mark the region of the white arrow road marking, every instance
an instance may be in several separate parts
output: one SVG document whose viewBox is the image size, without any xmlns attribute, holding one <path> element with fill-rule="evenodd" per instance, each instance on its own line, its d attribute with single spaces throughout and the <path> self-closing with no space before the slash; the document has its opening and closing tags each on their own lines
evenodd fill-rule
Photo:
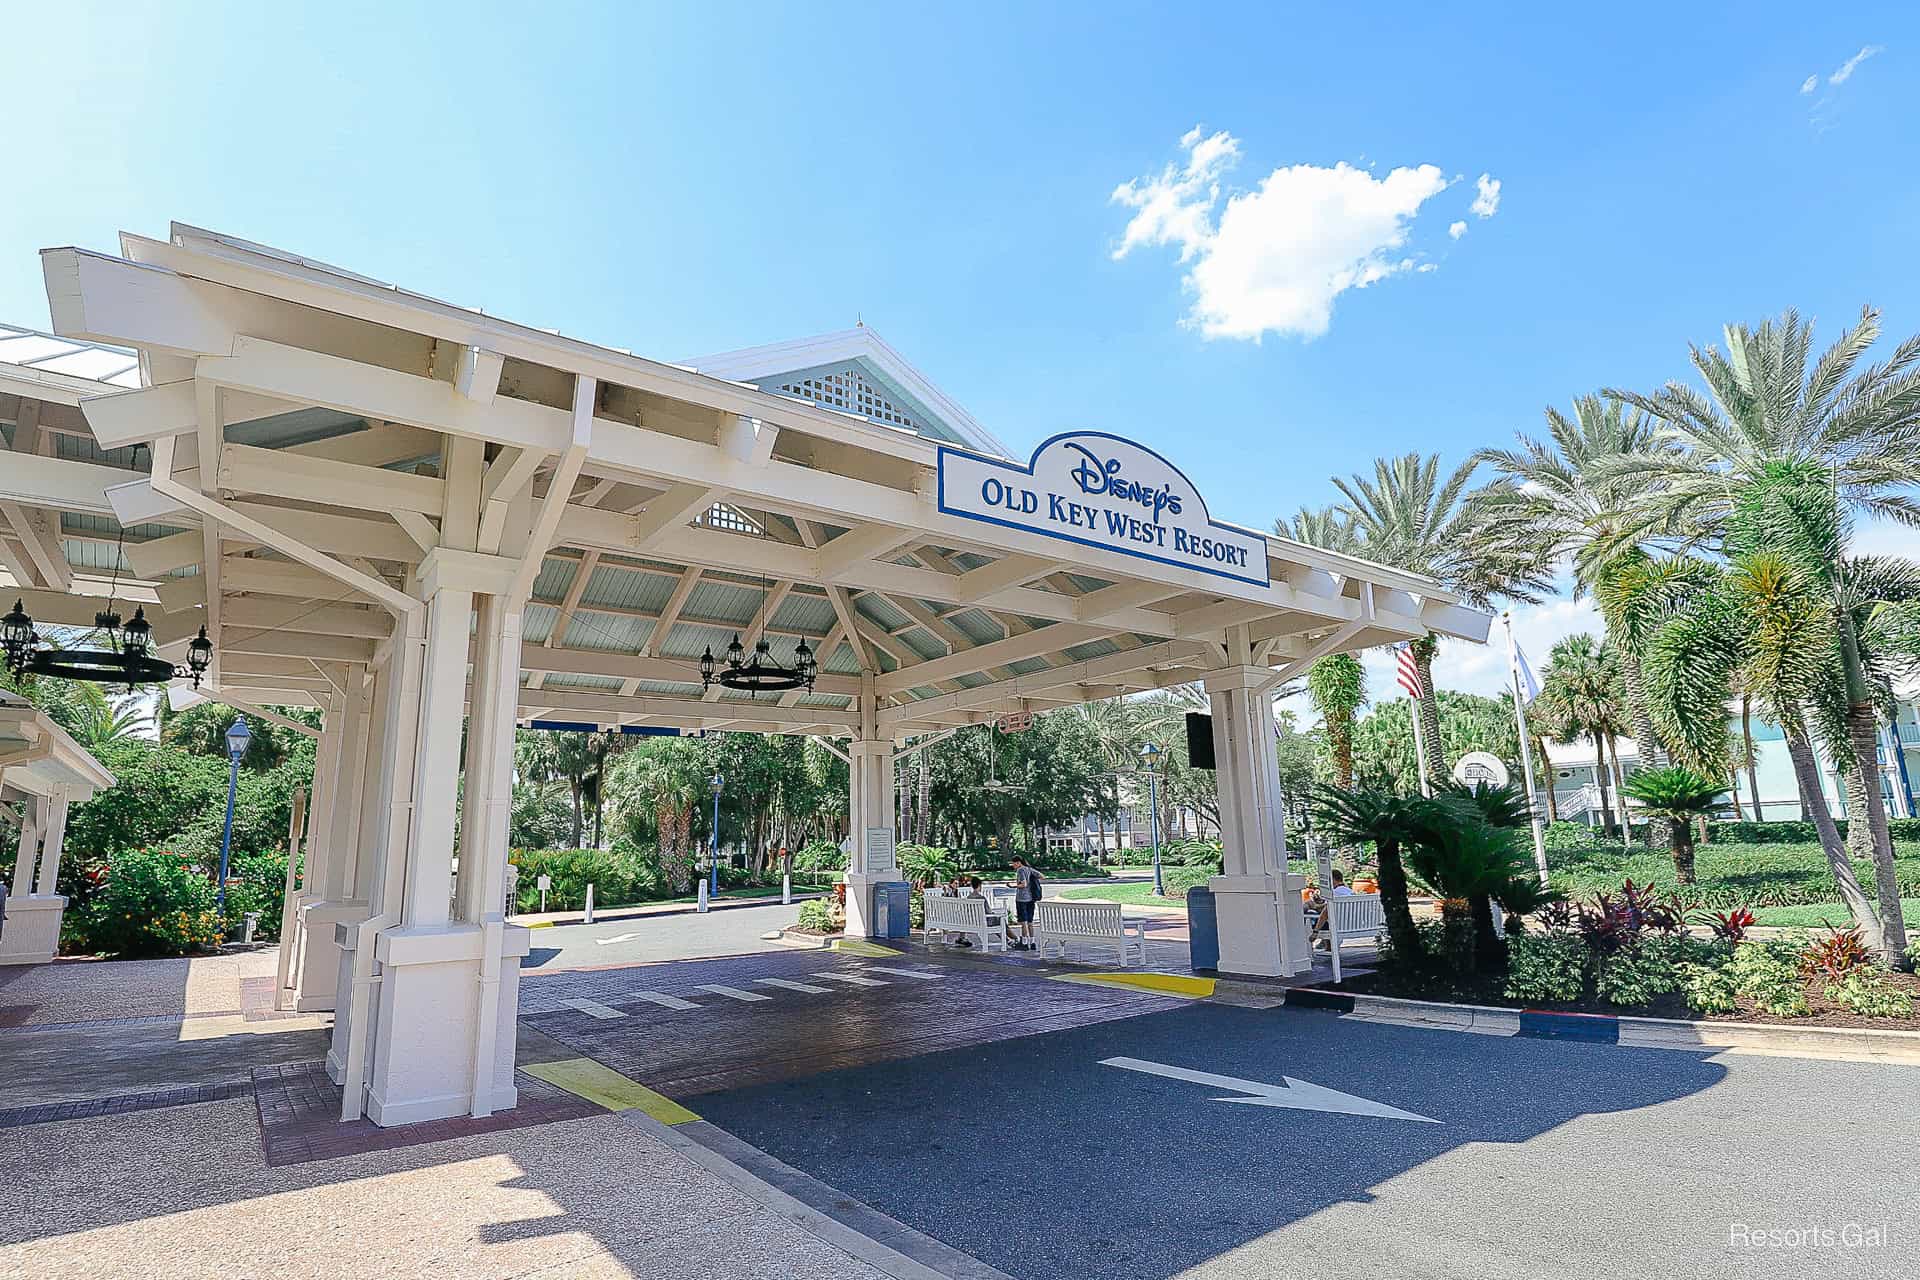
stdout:
<svg viewBox="0 0 1920 1280">
<path fill-rule="evenodd" d="M 628 1015 L 619 1010 L 589 999 L 581 998 L 571 998 L 562 1002 L 597 1019 L 615 1019 L 624 1018 Z"/>
<path fill-rule="evenodd" d="M 863 967 L 867 971 L 874 971 L 924 980 L 941 980 L 945 975 L 941 973 L 907 969 L 878 965 L 868 965 Z"/>
<path fill-rule="evenodd" d="M 1216 1097 L 1214 1101 L 1252 1105 L 1381 1117 L 1429 1123 L 1440 1123 L 1434 1119 L 1284 1075 L 1282 1086 L 1162 1064 L 1128 1057 L 1102 1059 L 1101 1064 L 1192 1083 L 1231 1090 L 1246 1096 Z"/>
<path fill-rule="evenodd" d="M 627 933 L 605 938 L 594 939 L 596 945 L 608 945 L 632 941 L 642 938 L 643 934 L 635 933 Z"/>
<path fill-rule="evenodd" d="M 630 993 L 632 998 L 651 1002 L 670 1009 L 681 1010 L 699 1009 L 701 1005 L 672 996 L 650 991 Z"/>
<path fill-rule="evenodd" d="M 698 989 L 709 991 L 734 1000 L 748 1002 L 769 1000 L 770 997 L 728 986 L 717 984 L 698 984 Z"/>
<path fill-rule="evenodd" d="M 890 985 L 886 981 L 862 977 L 856 975 L 836 972 L 823 972 L 810 975 L 817 978 L 840 981 L 859 986 L 871 986 Z"/>
<path fill-rule="evenodd" d="M 831 993 L 833 989 L 791 980 L 778 978 L 760 978 L 755 980 L 757 983 L 809 994 L 824 994 Z"/>
</svg>

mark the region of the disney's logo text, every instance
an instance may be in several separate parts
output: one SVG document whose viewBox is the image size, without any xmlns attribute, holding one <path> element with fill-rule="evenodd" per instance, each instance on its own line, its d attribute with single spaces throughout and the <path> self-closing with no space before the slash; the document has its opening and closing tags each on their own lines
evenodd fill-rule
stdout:
<svg viewBox="0 0 1920 1280">
<path fill-rule="evenodd" d="M 1107 495 L 1152 509 L 1154 522 L 1158 523 L 1163 512 L 1179 515 L 1182 510 L 1181 498 L 1164 485 L 1155 489 L 1120 475 L 1121 463 L 1116 459 L 1103 460 L 1084 446 L 1069 442 L 1065 447 L 1081 455 L 1082 459 L 1069 473 L 1082 492 L 1091 495 Z"/>
</svg>

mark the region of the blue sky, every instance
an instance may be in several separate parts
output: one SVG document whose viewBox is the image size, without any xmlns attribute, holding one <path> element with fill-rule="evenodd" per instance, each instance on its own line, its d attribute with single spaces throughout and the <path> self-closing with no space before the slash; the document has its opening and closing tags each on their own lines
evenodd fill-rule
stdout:
<svg viewBox="0 0 1920 1280">
<path fill-rule="evenodd" d="M 10 198 L 0 202 L 0 321 L 46 325 L 36 249 L 67 243 L 110 249 L 120 228 L 160 236 L 175 218 L 283 247 L 507 317 L 671 359 L 868 322 L 1018 450 L 1064 428 L 1100 428 L 1135 437 L 1175 457 L 1223 517 L 1255 524 L 1333 495 L 1325 477 L 1410 448 L 1459 455 L 1537 423 L 1541 406 L 1605 384 L 1648 385 L 1683 373 L 1687 342 L 1713 340 L 1721 324 L 1799 306 L 1832 334 L 1866 302 L 1885 307 L 1890 333 L 1920 331 L 1920 133 L 1920 16 L 1910 5 L 1610 6 L 1601 14 L 1370 5 L 1365 16 L 1267 5 L 641 6 L 311 6 L 304 20 L 258 5 L 128 8 L 71 3 L 9 13 L 9 94 L 15 161 Z"/>
</svg>

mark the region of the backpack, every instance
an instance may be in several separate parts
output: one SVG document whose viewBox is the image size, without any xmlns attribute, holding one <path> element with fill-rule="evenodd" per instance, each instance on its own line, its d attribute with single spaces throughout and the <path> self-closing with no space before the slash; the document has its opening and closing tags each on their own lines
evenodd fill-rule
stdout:
<svg viewBox="0 0 1920 1280">
<path fill-rule="evenodd" d="M 1030 867 L 1031 886 L 1032 900 L 1037 902 L 1043 898 L 1043 879 L 1037 871 Z"/>
</svg>

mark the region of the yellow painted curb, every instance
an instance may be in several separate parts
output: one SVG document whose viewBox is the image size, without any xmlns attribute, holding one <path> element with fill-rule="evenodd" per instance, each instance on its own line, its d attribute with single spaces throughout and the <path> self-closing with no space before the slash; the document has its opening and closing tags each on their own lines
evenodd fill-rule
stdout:
<svg viewBox="0 0 1920 1280">
<path fill-rule="evenodd" d="M 1117 972 L 1057 976 L 1056 980 L 1086 984 L 1113 986 L 1140 989 L 1185 999 L 1205 999 L 1215 994 L 1216 979 L 1154 972 Z"/>
<path fill-rule="evenodd" d="M 522 1065 L 520 1070 L 612 1111 L 639 1109 L 662 1123 L 674 1125 L 700 1120 L 699 1116 L 681 1105 L 590 1058 L 578 1058 Z"/>
<path fill-rule="evenodd" d="M 554 922 L 550 920 L 535 922 L 522 927 L 530 929 L 535 929 L 550 928 L 554 927 Z"/>
<path fill-rule="evenodd" d="M 832 949 L 838 951 L 870 958 L 900 958 L 901 952 L 881 946 L 865 940 L 841 938 L 832 942 Z"/>
</svg>

